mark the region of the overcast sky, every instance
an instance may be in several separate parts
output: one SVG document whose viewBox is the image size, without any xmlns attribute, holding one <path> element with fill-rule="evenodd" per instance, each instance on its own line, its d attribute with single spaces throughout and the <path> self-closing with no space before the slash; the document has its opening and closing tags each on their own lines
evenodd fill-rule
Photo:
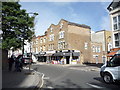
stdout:
<svg viewBox="0 0 120 90">
<path fill-rule="evenodd" d="M 39 35 L 43 35 L 44 33 L 51 24 L 58 24 L 58 22 L 62 19 L 68 20 L 68 21 L 77 23 L 81 24 L 85 24 L 89 26 L 90 26 L 93 31 L 97 31 L 105 29 L 106 30 L 110 30 L 110 26 L 109 15 L 107 8 L 111 2 L 21 2 L 19 3 L 23 6 L 20 8 L 28 10 L 26 11 L 29 12 L 37 12 L 39 14 L 36 18 L 35 34 L 38 36 Z"/>
</svg>

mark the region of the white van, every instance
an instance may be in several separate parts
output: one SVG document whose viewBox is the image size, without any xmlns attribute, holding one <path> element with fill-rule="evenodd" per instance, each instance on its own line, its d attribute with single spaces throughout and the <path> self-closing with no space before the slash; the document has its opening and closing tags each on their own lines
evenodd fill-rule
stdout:
<svg viewBox="0 0 120 90">
<path fill-rule="evenodd" d="M 100 72 L 100 74 L 103 79 L 106 83 L 111 83 L 116 81 L 117 79 L 119 82 L 120 78 L 120 54 L 116 54 L 108 61 L 107 62 L 107 63 L 102 66 Z"/>
</svg>

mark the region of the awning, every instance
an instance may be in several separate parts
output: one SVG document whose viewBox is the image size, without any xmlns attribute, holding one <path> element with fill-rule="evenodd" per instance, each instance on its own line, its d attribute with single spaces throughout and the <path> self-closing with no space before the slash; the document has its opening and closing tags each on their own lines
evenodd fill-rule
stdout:
<svg viewBox="0 0 120 90">
<path fill-rule="evenodd" d="M 53 56 L 53 53 L 48 53 L 43 56 Z"/>
<path fill-rule="evenodd" d="M 114 56 L 117 52 L 118 51 L 113 51 L 111 52 L 106 56 L 110 57 Z"/>
<path fill-rule="evenodd" d="M 52 56 L 70 56 L 71 53 L 69 52 L 66 53 L 60 52 L 56 53 Z M 74 52 L 73 51 L 72 56 L 80 56 L 80 53 L 78 52 Z"/>
<path fill-rule="evenodd" d="M 73 52 L 73 56 L 80 56 L 80 53 L 78 52 Z"/>
<path fill-rule="evenodd" d="M 63 56 L 63 52 L 56 52 L 58 53 L 54 53 L 53 56 Z"/>
</svg>

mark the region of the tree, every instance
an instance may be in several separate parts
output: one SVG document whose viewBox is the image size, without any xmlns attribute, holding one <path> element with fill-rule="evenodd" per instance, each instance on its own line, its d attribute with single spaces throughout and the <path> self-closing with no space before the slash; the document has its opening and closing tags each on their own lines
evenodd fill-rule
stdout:
<svg viewBox="0 0 120 90">
<path fill-rule="evenodd" d="M 28 40 L 29 38 L 29 42 L 31 40 L 33 35 L 34 35 L 34 21 L 35 17 L 33 15 L 31 18 L 27 12 L 26 14 L 26 10 L 22 9 L 20 9 L 21 5 L 17 2 L 2 2 L 2 38 L 3 36 L 2 43 L 2 49 L 5 49 L 10 50 L 11 46 L 12 47 L 14 51 L 15 50 L 23 46 L 23 40 Z"/>
</svg>

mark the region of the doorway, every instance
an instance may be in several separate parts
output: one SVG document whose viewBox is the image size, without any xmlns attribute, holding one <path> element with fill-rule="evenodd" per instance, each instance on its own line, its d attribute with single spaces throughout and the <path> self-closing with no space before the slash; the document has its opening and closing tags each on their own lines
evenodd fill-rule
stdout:
<svg viewBox="0 0 120 90">
<path fill-rule="evenodd" d="M 69 60 L 70 56 L 66 56 L 66 64 L 69 64 Z"/>
</svg>

